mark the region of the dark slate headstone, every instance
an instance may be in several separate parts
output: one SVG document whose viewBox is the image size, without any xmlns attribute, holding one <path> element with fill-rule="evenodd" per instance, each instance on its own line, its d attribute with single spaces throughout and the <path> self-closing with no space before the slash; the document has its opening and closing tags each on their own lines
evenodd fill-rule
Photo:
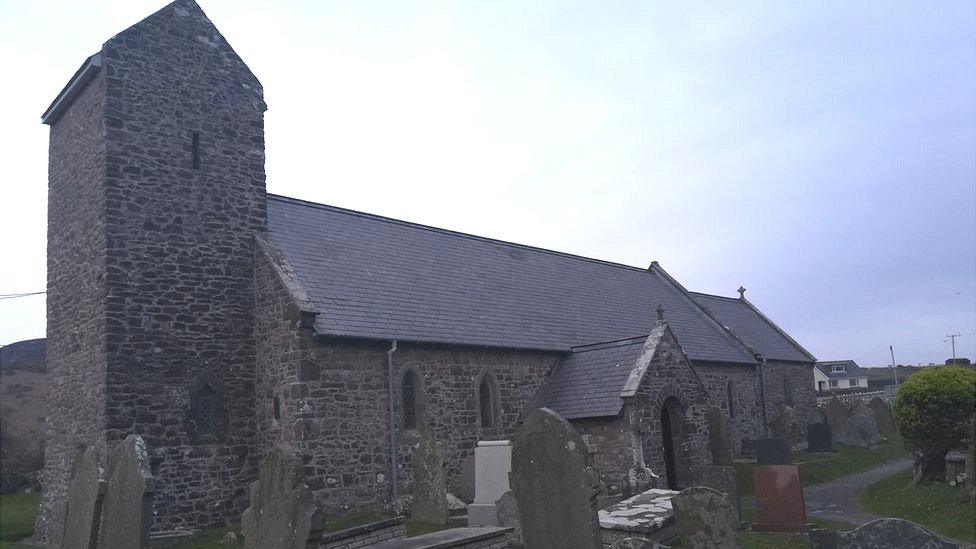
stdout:
<svg viewBox="0 0 976 549">
<path fill-rule="evenodd" d="M 98 549 L 116 549 L 121 547 L 140 549 L 148 547 L 152 515 L 152 500 L 155 489 L 154 480 L 150 471 L 148 452 L 146 445 L 142 438 L 136 435 L 130 435 L 109 453 L 108 479 L 102 510 L 102 518 L 98 536 Z"/>
<path fill-rule="evenodd" d="M 847 428 L 847 421 L 849 414 L 847 407 L 834 396 L 827 404 L 825 410 L 825 418 L 827 423 L 830 427 L 834 438 L 839 441 L 846 434 Z"/>
<path fill-rule="evenodd" d="M 52 540 L 51 547 L 70 549 L 93 549 L 96 545 L 101 512 L 106 485 L 103 471 L 99 465 L 99 450 L 95 447 L 89 447 L 77 457 L 68 486 L 63 541 Z"/>
<path fill-rule="evenodd" d="M 592 466 L 592 456 L 582 437 L 567 421 L 549 409 L 541 408 L 531 412 L 514 434 L 511 479 L 512 490 L 518 503 L 523 538 L 525 547 L 558 547 L 562 549 L 592 549 L 602 547 L 596 501 L 599 485 L 599 475 Z"/>
<path fill-rule="evenodd" d="M 695 486 L 684 490 L 670 500 L 675 513 L 675 518 L 681 533 L 682 544 L 691 547 L 704 547 L 718 549 L 736 549 L 740 547 L 737 534 L 738 518 L 726 495 L 707 487 Z"/>
<path fill-rule="evenodd" d="M 830 426 L 824 423 L 816 423 L 808 426 L 807 430 L 808 452 L 833 452 L 832 443 L 832 436 Z"/>
<path fill-rule="evenodd" d="M 956 543 L 943 540 L 930 531 L 918 524 L 905 520 L 893 518 L 884 518 L 869 522 L 853 530 L 833 532 L 819 529 L 810 532 L 811 548 L 816 549 L 957 549 L 961 546 Z"/>
<path fill-rule="evenodd" d="M 709 407 L 706 412 L 706 417 L 709 435 L 708 440 L 713 465 L 732 465 L 732 448 L 729 427 L 729 419 L 718 407 Z"/>
<path fill-rule="evenodd" d="M 757 454 L 757 463 L 760 465 L 787 465 L 792 463 L 790 449 L 785 440 L 778 438 L 769 438 L 767 439 L 761 439 L 756 442 Z"/>
<path fill-rule="evenodd" d="M 421 441 L 415 446 L 412 458 L 413 472 L 413 493 L 414 497 L 411 509 L 411 520 L 418 522 L 435 525 L 445 525 L 449 515 L 444 468 L 444 454 L 443 445 L 436 440 L 429 429 L 423 429 Z"/>
<path fill-rule="evenodd" d="M 282 448 L 273 448 L 261 464 L 258 480 L 250 485 L 250 507 L 241 515 L 245 549 L 262 549 L 272 547 L 283 549 L 304 549 L 309 545 L 317 547 L 322 534 L 323 516 L 320 510 L 315 504 L 310 490 L 304 482 L 300 469 L 292 453 Z"/>
<path fill-rule="evenodd" d="M 879 432 L 882 436 L 887 436 L 892 435 L 895 431 L 895 425 L 893 415 L 889 404 L 879 397 L 874 397 L 868 405 L 874 417 L 877 428 Z"/>
</svg>

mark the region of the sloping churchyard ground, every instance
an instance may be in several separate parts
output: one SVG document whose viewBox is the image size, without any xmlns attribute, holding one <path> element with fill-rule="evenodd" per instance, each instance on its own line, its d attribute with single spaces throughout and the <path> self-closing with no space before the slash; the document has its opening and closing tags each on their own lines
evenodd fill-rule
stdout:
<svg viewBox="0 0 976 549">
<path fill-rule="evenodd" d="M 914 488 L 909 486 L 912 476 L 912 470 L 906 470 L 890 476 L 870 486 L 863 494 L 861 500 L 862 508 L 879 515 L 906 519 L 920 524 L 943 536 L 971 543 L 976 543 L 976 503 L 965 499 L 963 489 L 942 484 L 922 485 Z"/>
<path fill-rule="evenodd" d="M 897 435 L 893 435 L 877 447 L 871 449 L 834 444 L 835 453 L 811 453 L 801 452 L 793 454 L 793 463 L 800 467 L 802 483 L 806 487 L 827 482 L 845 476 L 869 470 L 879 465 L 908 456 L 901 439 Z M 753 462 L 736 461 L 734 465 L 736 469 L 739 493 L 744 496 L 753 494 L 752 475 L 757 463 Z"/>
</svg>

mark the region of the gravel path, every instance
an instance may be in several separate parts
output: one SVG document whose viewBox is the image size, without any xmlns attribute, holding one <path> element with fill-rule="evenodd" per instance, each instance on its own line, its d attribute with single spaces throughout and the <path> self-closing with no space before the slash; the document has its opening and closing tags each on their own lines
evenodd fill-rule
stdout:
<svg viewBox="0 0 976 549">
<path fill-rule="evenodd" d="M 882 517 L 864 511 L 860 506 L 860 496 L 870 485 L 899 471 L 912 466 L 912 459 L 906 458 L 886 463 L 870 470 L 840 478 L 833 481 L 804 488 L 804 500 L 808 516 L 846 522 L 856 526 Z M 755 508 L 755 497 L 743 498 L 742 505 L 746 508 Z"/>
</svg>

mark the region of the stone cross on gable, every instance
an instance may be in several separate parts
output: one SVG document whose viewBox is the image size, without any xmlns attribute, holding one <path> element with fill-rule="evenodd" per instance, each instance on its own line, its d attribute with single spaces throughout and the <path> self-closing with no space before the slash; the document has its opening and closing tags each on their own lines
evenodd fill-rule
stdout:
<svg viewBox="0 0 976 549">
<path fill-rule="evenodd" d="M 665 310 L 663 306 L 660 303 L 656 309 L 658 319 L 659 323 L 664 321 L 664 316 Z"/>
<path fill-rule="evenodd" d="M 740 286 L 737 290 L 740 296 L 740 299 L 743 299 L 746 291 L 746 288 L 742 286 Z"/>
</svg>

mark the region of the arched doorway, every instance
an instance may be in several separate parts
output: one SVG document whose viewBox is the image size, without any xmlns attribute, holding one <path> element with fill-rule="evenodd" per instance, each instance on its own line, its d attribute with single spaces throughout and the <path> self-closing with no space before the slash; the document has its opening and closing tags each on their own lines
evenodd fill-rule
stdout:
<svg viewBox="0 0 976 549">
<path fill-rule="evenodd" d="M 661 408 L 660 420 L 664 463 L 665 467 L 667 487 L 672 490 L 679 490 L 681 485 L 679 478 L 676 454 L 678 440 L 681 435 L 682 407 L 679 401 L 672 396 L 666 400 Z"/>
</svg>

